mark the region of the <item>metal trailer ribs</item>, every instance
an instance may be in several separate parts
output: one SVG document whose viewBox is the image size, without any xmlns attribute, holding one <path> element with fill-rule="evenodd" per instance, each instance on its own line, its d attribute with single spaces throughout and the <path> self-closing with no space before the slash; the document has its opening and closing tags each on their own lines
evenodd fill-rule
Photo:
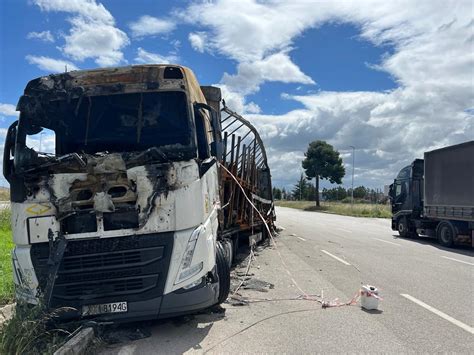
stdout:
<svg viewBox="0 0 474 355">
<path fill-rule="evenodd" d="M 224 101 L 220 114 L 220 120 L 223 136 L 223 155 L 221 163 L 236 179 L 238 184 L 225 169 L 221 169 L 221 200 L 223 204 L 220 224 L 221 228 L 221 234 L 224 236 L 243 231 L 266 231 L 263 222 L 244 195 L 249 198 L 264 218 L 266 223 L 272 228 L 275 216 L 272 193 L 271 177 L 264 145 L 255 127 L 247 120 L 227 107 Z"/>
</svg>

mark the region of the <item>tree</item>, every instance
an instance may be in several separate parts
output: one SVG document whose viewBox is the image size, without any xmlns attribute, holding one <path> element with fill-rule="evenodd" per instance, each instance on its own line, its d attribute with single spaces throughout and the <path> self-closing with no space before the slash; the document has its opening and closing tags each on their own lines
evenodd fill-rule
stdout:
<svg viewBox="0 0 474 355">
<path fill-rule="evenodd" d="M 279 188 L 273 187 L 273 198 L 276 200 L 281 200 L 282 198 L 282 192 Z"/>
<path fill-rule="evenodd" d="M 342 184 L 341 180 L 345 174 L 345 170 L 338 151 L 334 150 L 333 146 L 324 141 L 317 140 L 310 143 L 304 159 L 302 165 L 305 170 L 306 175 L 308 179 L 315 178 L 315 188 L 316 206 L 320 207 L 319 194 L 319 179 L 326 179 L 333 183 Z"/>
<path fill-rule="evenodd" d="M 359 186 L 359 187 L 354 188 L 354 198 L 364 199 L 369 193 L 369 189 L 363 186 Z"/>
<path fill-rule="evenodd" d="M 339 187 L 328 189 L 324 188 L 322 191 L 322 194 L 325 199 L 329 201 L 340 201 L 347 197 L 347 193 L 346 189 L 341 186 L 337 186 Z"/>
<path fill-rule="evenodd" d="M 303 173 L 302 173 L 299 180 L 298 180 L 294 186 L 294 188 L 291 193 L 292 193 L 294 199 L 297 200 L 306 200 L 308 196 L 308 183 Z"/>
</svg>

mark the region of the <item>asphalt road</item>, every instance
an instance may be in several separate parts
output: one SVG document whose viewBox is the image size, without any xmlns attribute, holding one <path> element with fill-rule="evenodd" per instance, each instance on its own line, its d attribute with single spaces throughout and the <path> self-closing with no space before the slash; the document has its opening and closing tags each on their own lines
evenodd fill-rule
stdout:
<svg viewBox="0 0 474 355">
<path fill-rule="evenodd" d="M 260 290 L 242 289 L 238 293 L 252 303 L 239 306 L 225 303 L 225 314 L 206 313 L 183 318 L 130 326 L 129 331 L 145 327 L 151 336 L 138 340 L 103 347 L 101 351 L 105 354 L 200 353 L 265 353 L 370 352 L 374 353 L 439 352 L 472 353 L 474 346 L 474 254 L 470 248 L 444 249 L 431 239 L 400 239 L 390 228 L 390 220 L 348 217 L 283 208 L 277 208 L 277 224 L 284 229 L 276 239 L 278 248 L 270 247 L 259 251 L 251 267 L 252 279 L 271 283 L 274 288 Z M 347 301 L 360 289 L 361 284 L 371 284 L 378 288 L 383 298 L 377 311 L 364 311 L 359 305 L 322 309 L 320 303 L 293 299 L 302 294 L 298 287 L 306 293 L 323 295 L 324 299 Z"/>
</svg>

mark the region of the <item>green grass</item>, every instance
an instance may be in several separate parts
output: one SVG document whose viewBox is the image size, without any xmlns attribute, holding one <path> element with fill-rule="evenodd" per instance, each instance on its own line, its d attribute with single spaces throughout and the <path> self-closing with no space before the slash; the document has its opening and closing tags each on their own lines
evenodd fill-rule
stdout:
<svg viewBox="0 0 474 355">
<path fill-rule="evenodd" d="M 13 248 L 12 233 L 10 223 L 11 210 L 8 208 L 4 208 L 0 207 L 0 305 L 6 304 L 12 302 L 14 298 L 14 291 L 12 271 L 11 252 Z"/>
<path fill-rule="evenodd" d="M 377 204 L 358 203 L 354 203 L 354 205 L 343 203 L 322 201 L 320 207 L 316 207 L 314 201 L 289 201 L 282 200 L 274 202 L 276 206 L 286 207 L 300 209 L 308 211 L 314 211 L 330 213 L 349 216 L 363 217 L 391 218 L 391 213 L 390 206 Z"/>
<path fill-rule="evenodd" d="M 10 201 L 10 190 L 8 188 L 0 187 L 0 201 Z"/>
<path fill-rule="evenodd" d="M 63 344 L 72 333 L 76 331 L 80 324 L 76 322 L 64 324 L 57 323 L 57 315 L 61 310 L 51 312 L 47 312 L 44 306 L 40 305 L 35 306 L 18 303 L 15 308 L 12 318 L 4 323 L 0 327 L 0 354 L 30 354 L 34 355 L 51 354 Z"/>
</svg>

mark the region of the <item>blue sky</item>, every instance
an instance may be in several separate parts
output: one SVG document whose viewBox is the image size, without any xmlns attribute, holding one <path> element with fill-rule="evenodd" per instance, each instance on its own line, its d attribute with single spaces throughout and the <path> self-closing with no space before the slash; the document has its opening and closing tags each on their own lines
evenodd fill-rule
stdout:
<svg viewBox="0 0 474 355">
<path fill-rule="evenodd" d="M 400 1 L 391 3 L 368 0 L 360 2 L 316 1 L 312 2 L 229 0 L 211 2 L 187 1 L 168 2 L 145 0 L 3 0 L 0 5 L 0 134 L 16 118 L 13 109 L 27 82 L 33 78 L 62 70 L 67 63 L 69 70 L 157 62 L 174 62 L 192 68 L 201 84 L 215 84 L 220 86 L 230 107 L 245 114 L 260 130 L 268 150 L 275 185 L 289 187 L 301 173 L 301 160 L 309 142 L 316 139 L 326 140 L 341 152 L 348 172 L 351 168 L 350 144 L 356 147 L 356 183 L 381 188 L 390 181 L 399 169 L 427 150 L 473 139 L 473 6 L 471 1 Z M 343 181 L 349 185 L 350 173 Z"/>
</svg>

